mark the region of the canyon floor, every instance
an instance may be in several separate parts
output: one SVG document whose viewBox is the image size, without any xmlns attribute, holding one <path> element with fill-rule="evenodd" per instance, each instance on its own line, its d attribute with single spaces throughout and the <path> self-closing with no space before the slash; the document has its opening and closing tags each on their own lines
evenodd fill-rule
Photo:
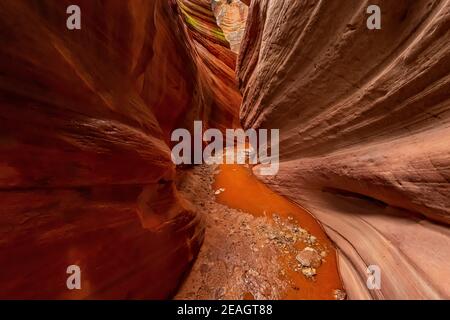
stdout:
<svg viewBox="0 0 450 320">
<path fill-rule="evenodd" d="M 336 251 L 318 223 L 309 213 L 272 191 L 256 179 L 248 165 L 226 165 L 217 166 L 203 165 L 181 171 L 178 188 L 197 208 L 205 218 L 206 230 L 204 242 L 199 254 L 174 299 L 345 299 L 345 294 L 337 271 Z"/>
</svg>

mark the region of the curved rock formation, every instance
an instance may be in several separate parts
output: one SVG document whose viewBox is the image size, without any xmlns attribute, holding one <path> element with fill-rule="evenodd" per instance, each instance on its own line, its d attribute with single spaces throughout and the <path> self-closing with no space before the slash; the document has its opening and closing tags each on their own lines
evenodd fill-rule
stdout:
<svg viewBox="0 0 450 320">
<path fill-rule="evenodd" d="M 201 119 L 209 127 L 221 129 L 240 127 L 238 114 L 241 101 L 241 95 L 237 87 L 237 83 L 235 78 L 236 54 L 229 49 L 229 45 L 213 14 L 210 0 L 177 0 L 179 5 L 179 12 L 185 23 L 188 35 L 188 40 L 192 47 L 191 58 L 197 69 L 197 77 L 198 87 L 195 91 L 201 98 L 192 100 L 191 110 L 198 110 L 200 101 L 200 115 L 196 114 L 195 119 Z M 193 119 L 186 119 L 185 124 L 193 125 Z"/>
<path fill-rule="evenodd" d="M 420 1 L 315 1 L 311 0 L 282 2 L 274 0 L 252 0 L 247 25 L 238 64 L 238 73 L 243 99 L 241 118 L 244 128 L 280 128 L 281 165 L 278 176 L 260 178 L 311 211 L 324 225 L 329 235 L 340 248 L 340 270 L 350 298 L 450 298 L 450 184 L 450 78 L 450 0 Z M 366 26 L 368 4 L 378 4 L 382 11 L 382 30 L 369 30 Z M 371 264 L 381 268 L 381 290 L 368 290 L 366 286 L 366 268 Z"/>
<path fill-rule="evenodd" d="M 450 78 L 450 0 L 345 1 L 323 0 L 241 0 L 116 0 L 17 0 L 0 2 L 0 206 L 0 298 L 110 298 L 171 298 L 201 248 L 205 225 L 193 206 L 175 187 L 176 170 L 170 158 L 171 132 L 177 128 L 192 129 L 194 120 L 202 120 L 207 128 L 280 128 L 281 171 L 274 177 L 259 177 L 276 190 L 303 206 L 322 222 L 326 232 L 339 248 L 339 269 L 350 299 L 429 299 L 450 298 Z M 81 290 L 67 291 L 67 268 L 72 265 L 80 266 L 84 283 Z M 379 5 L 382 11 L 382 30 L 369 30 L 366 26 L 368 4 Z M 67 6 L 78 5 L 82 10 L 82 30 L 66 29 Z M 381 288 L 370 290 L 367 285 L 367 266 L 377 266 L 381 272 Z"/>
<path fill-rule="evenodd" d="M 167 298 L 174 292 L 181 276 L 197 253 L 203 237 L 203 224 L 188 202 L 179 196 L 172 182 L 175 172 L 167 142 L 172 129 L 192 125 L 193 120 L 207 120 L 207 124 L 228 127 L 236 125 L 240 96 L 234 82 L 234 58 L 225 41 L 215 42 L 192 34 L 181 13 L 178 3 L 174 1 L 129 1 L 115 0 L 96 2 L 88 0 L 70 1 L 33 1 L 19 0 L 0 3 L 0 25 L 2 44 L 0 51 L 0 201 L 1 205 L 0 224 L 0 298 Z M 79 265 L 84 277 L 82 290 L 68 291 L 66 285 L 66 270 L 69 265 Z M 70 31 L 66 28 L 66 7 L 75 3 L 82 8 L 82 30 Z M 214 86 L 221 86 L 226 89 L 220 92 Z"/>
</svg>

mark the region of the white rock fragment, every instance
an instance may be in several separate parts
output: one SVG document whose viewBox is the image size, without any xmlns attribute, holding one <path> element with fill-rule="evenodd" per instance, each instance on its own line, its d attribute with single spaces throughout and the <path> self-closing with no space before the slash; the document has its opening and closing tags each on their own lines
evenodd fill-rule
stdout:
<svg viewBox="0 0 450 320">
<path fill-rule="evenodd" d="M 214 192 L 216 194 L 214 195 L 218 195 L 226 190 L 225 188 L 220 188 Z"/>
<path fill-rule="evenodd" d="M 317 268 L 321 265 L 322 261 L 322 259 L 315 249 L 308 247 L 307 247 L 301 251 L 296 257 L 296 260 L 304 267 L 310 267 Z"/>
<path fill-rule="evenodd" d="M 306 268 L 302 268 L 302 272 L 306 277 L 310 278 L 316 275 L 317 273 L 315 268 L 312 268 L 308 267 Z"/>
</svg>

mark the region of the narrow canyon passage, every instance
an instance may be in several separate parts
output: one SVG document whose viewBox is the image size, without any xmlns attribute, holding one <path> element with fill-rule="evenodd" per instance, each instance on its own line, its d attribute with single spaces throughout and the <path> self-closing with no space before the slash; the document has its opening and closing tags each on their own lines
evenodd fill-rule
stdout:
<svg viewBox="0 0 450 320">
<path fill-rule="evenodd" d="M 450 19 L 450 0 L 321 0 L 37 0 L 0 1 L 0 299 L 450 299 Z M 253 165 L 205 165 L 191 153 L 178 162 L 174 150 L 184 135 L 188 146 L 203 148 L 210 142 L 202 133 L 210 129 L 221 135 L 238 128 L 260 132 L 277 131 L 277 172 L 263 176 L 259 170 L 264 157 Z M 369 6 L 379 8 L 380 28 L 370 28 Z M 70 28 L 68 7 L 79 9 L 79 28 Z M 78 286 L 68 280 L 79 271 Z M 195 132 L 199 122 L 203 132 Z"/>
</svg>

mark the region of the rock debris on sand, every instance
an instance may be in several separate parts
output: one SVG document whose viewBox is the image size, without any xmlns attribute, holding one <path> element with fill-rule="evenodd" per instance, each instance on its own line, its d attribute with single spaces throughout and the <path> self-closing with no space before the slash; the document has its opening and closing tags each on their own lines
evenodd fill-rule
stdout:
<svg viewBox="0 0 450 320">
<path fill-rule="evenodd" d="M 286 271 L 280 261 L 282 255 L 290 254 L 298 258 L 289 267 L 294 271 L 299 272 L 309 279 L 313 280 L 320 268 L 322 261 L 326 255 L 325 249 L 321 247 L 316 238 L 300 227 L 294 218 L 282 219 L 275 212 L 271 218 L 266 216 L 256 217 L 243 211 L 230 208 L 215 201 L 215 196 L 226 190 L 222 188 L 213 191 L 214 175 L 218 173 L 218 167 L 205 165 L 186 170 L 182 173 L 178 182 L 178 190 L 202 212 L 206 228 L 205 240 L 191 271 L 187 276 L 175 298 L 180 299 L 280 299 L 288 287 L 294 285 L 286 278 Z M 297 249 L 299 241 L 307 247 L 302 250 Z"/>
</svg>

